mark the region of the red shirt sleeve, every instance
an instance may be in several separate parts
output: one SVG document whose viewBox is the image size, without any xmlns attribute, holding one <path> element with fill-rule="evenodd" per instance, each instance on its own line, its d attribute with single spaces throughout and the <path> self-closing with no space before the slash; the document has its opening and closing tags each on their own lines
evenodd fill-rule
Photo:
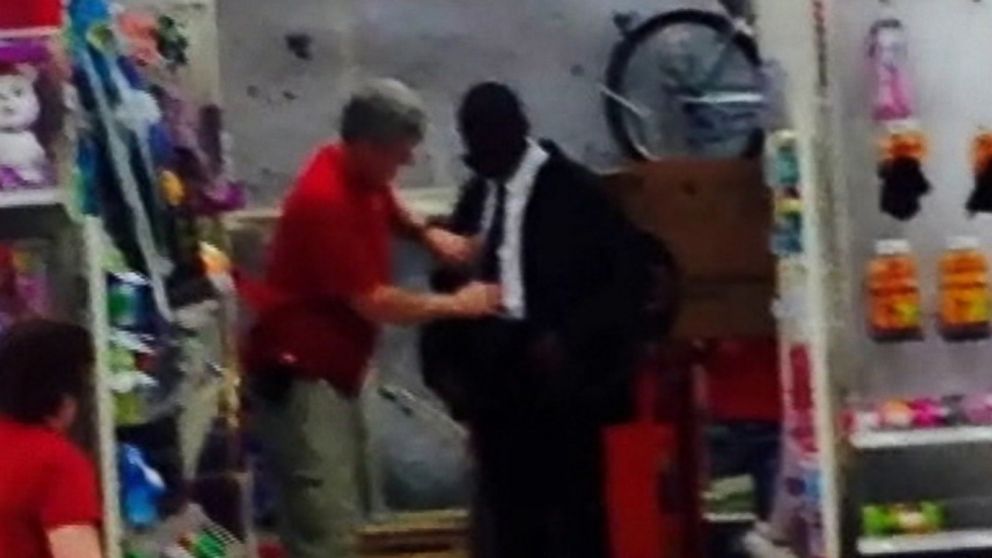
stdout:
<svg viewBox="0 0 992 558">
<path fill-rule="evenodd" d="M 40 516 L 43 527 L 47 530 L 68 526 L 81 525 L 97 525 L 101 523 L 102 516 L 97 477 L 93 465 L 81 451 L 67 444 L 65 449 L 52 463 L 45 490 L 41 501 Z"/>
</svg>

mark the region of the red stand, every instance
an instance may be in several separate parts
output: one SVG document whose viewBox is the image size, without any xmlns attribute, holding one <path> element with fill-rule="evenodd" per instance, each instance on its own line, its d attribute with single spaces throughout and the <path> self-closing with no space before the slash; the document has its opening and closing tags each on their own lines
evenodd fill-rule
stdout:
<svg viewBox="0 0 992 558">
<path fill-rule="evenodd" d="M 638 392 L 639 412 L 637 422 L 610 428 L 605 433 L 606 468 L 606 500 L 613 558 L 696 558 L 703 556 L 704 538 L 702 515 L 700 456 L 700 422 L 698 416 L 696 380 L 691 358 L 660 357 L 645 363 Z"/>
<path fill-rule="evenodd" d="M 62 24 L 62 9 L 61 0 L 0 0 L 0 34 L 5 31 L 13 31 L 40 28 L 59 28 Z"/>
</svg>

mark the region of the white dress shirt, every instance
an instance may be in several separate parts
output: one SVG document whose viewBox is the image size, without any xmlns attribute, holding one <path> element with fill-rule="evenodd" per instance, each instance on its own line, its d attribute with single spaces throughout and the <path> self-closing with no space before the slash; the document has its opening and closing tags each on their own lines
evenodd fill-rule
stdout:
<svg viewBox="0 0 992 558">
<path fill-rule="evenodd" d="M 523 248 L 524 218 L 538 173 L 550 157 L 535 141 L 529 141 L 528 148 L 516 171 L 506 182 L 506 201 L 503 243 L 497 251 L 500 267 L 500 277 L 505 315 L 512 319 L 522 320 L 527 317 L 525 288 L 523 273 Z M 496 207 L 496 190 L 500 185 L 491 181 L 486 204 L 483 232 L 485 237 L 491 229 Z"/>
</svg>

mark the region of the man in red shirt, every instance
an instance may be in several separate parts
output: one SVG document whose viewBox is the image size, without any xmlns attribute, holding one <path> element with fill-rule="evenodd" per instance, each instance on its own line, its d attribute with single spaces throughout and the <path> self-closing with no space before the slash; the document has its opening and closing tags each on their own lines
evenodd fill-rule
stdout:
<svg viewBox="0 0 992 558">
<path fill-rule="evenodd" d="M 90 461 L 65 435 L 74 422 L 79 400 L 84 394 L 93 362 L 92 344 L 88 332 L 76 326 L 45 321 L 32 321 L 13 326 L 0 340 L 0 556 L 15 558 L 101 558 L 98 526 L 102 517 L 96 474 Z"/>
<path fill-rule="evenodd" d="M 283 542 L 290 558 L 342 558 L 354 554 L 354 531 L 361 507 L 361 428 L 356 397 L 360 392 L 381 324 L 417 324 L 437 319 L 487 316 L 497 311 L 500 299 L 498 287 L 474 283 L 452 295 L 417 293 L 390 285 L 390 244 L 393 233 L 420 242 L 441 260 L 454 264 L 470 261 L 475 249 L 474 242 L 420 222 L 401 206 L 390 187 L 400 168 L 412 162 L 412 153 L 424 134 L 426 119 L 419 97 L 397 81 L 380 81 L 370 85 L 351 99 L 342 113 L 341 142 L 318 149 L 284 203 L 264 284 L 242 289 L 260 315 L 249 336 L 246 357 L 255 399 L 257 428 L 277 483 L 279 524 Z"/>
</svg>

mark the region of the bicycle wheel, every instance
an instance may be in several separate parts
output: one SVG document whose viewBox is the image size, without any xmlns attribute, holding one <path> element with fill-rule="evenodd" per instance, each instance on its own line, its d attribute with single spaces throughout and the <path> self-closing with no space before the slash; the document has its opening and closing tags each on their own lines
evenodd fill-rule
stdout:
<svg viewBox="0 0 992 558">
<path fill-rule="evenodd" d="M 630 156 L 640 160 L 682 156 L 723 157 L 751 157 L 760 155 L 763 146 L 764 78 L 757 46 L 752 38 L 736 29 L 734 23 L 720 14 L 695 10 L 678 10 L 654 16 L 626 35 L 613 51 L 606 75 L 606 115 L 611 132 L 622 149 Z"/>
</svg>

